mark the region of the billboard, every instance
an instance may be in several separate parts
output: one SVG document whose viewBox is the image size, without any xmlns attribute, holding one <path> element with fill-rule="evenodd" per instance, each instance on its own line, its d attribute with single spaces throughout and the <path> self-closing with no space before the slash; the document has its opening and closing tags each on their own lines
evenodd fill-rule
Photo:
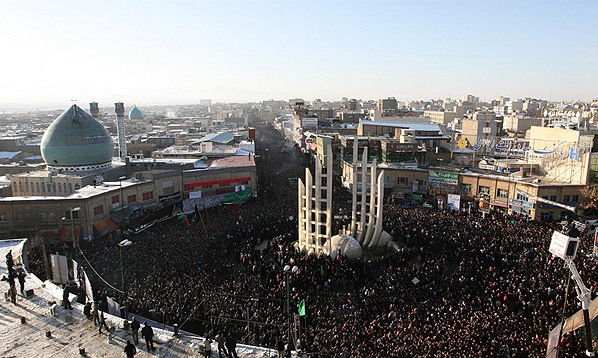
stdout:
<svg viewBox="0 0 598 358">
<path fill-rule="evenodd" d="M 456 194 L 448 194 L 447 202 L 447 206 L 449 210 L 453 210 L 457 211 L 460 210 L 460 195 Z"/>
<path fill-rule="evenodd" d="M 416 143 L 404 143 L 390 142 L 382 141 L 382 149 L 383 151 L 392 152 L 414 152 L 418 150 L 418 144 Z"/>
<path fill-rule="evenodd" d="M 303 118 L 301 119 L 302 127 L 305 128 L 316 128 L 318 124 L 318 122 L 317 118 Z"/>
<path fill-rule="evenodd" d="M 66 283 L 69 279 L 69 272 L 68 267 L 67 260 L 66 256 L 51 254 L 50 258 L 52 269 L 52 281 L 57 282 L 62 284 Z"/>
<path fill-rule="evenodd" d="M 561 233 L 555 230 L 553 233 L 551 241 L 549 248 L 549 252 L 556 256 L 566 260 L 574 258 L 576 253 L 578 244 L 579 242 L 579 238 L 574 238 Z"/>
<path fill-rule="evenodd" d="M 454 185 L 454 186 L 458 185 L 459 179 L 459 174 L 457 173 L 446 172 L 429 170 L 429 175 L 428 182 L 431 184 Z"/>
</svg>

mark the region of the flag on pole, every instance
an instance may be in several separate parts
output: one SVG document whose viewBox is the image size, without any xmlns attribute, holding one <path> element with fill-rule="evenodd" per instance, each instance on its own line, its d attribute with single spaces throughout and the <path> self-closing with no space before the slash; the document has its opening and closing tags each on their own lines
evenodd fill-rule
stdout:
<svg viewBox="0 0 598 358">
<path fill-rule="evenodd" d="M 299 302 L 298 309 L 299 316 L 305 316 L 306 314 L 305 300 L 303 299 Z"/>
<path fill-rule="evenodd" d="M 204 204 L 203 209 L 203 210 L 205 214 L 205 223 L 208 231 L 209 229 L 210 231 L 210 224 L 208 215 L 208 211 L 206 209 Z"/>
</svg>

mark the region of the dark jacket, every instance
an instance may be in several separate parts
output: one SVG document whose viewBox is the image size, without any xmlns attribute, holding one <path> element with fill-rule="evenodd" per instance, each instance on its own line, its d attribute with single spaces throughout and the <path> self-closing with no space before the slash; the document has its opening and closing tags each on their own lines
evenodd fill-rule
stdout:
<svg viewBox="0 0 598 358">
<path fill-rule="evenodd" d="M 226 337 L 225 344 L 225 346 L 229 348 L 236 348 L 236 340 L 235 335 L 233 332 Z"/>
<path fill-rule="evenodd" d="M 139 330 L 140 326 L 139 320 L 138 322 L 135 318 L 131 323 L 131 329 L 134 330 Z"/>
<path fill-rule="evenodd" d="M 132 357 L 137 353 L 135 345 L 129 342 L 125 347 L 124 350 L 128 358 Z"/>
<path fill-rule="evenodd" d="M 153 331 L 152 327 L 148 325 L 145 325 L 141 331 L 143 337 L 147 339 L 153 339 L 154 332 Z"/>
<path fill-rule="evenodd" d="M 70 291 L 70 287 L 67 285 L 66 285 L 63 290 L 63 300 L 68 300 Z"/>
<path fill-rule="evenodd" d="M 91 305 L 92 304 L 88 303 L 84 306 L 83 312 L 86 317 L 91 317 Z"/>
</svg>

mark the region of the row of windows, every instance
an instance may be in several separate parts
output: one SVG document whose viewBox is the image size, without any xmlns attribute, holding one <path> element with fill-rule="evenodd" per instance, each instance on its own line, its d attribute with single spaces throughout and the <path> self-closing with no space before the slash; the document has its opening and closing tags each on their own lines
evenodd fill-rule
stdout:
<svg viewBox="0 0 598 358">
<path fill-rule="evenodd" d="M 239 182 L 222 184 L 211 184 L 213 185 L 208 184 L 200 186 L 199 187 L 204 189 L 221 188 L 228 188 L 239 185 L 247 185 L 249 184 L 248 180 L 243 182 Z M 184 187 L 184 191 L 190 191 L 197 187 L 198 186 L 193 186 L 193 188 L 192 189 L 190 184 L 185 184 Z M 165 187 L 164 194 L 168 194 L 170 193 L 166 193 L 166 189 Z M 325 177 L 321 179 L 325 180 Z M 172 187 L 170 191 L 173 191 Z"/>
<path fill-rule="evenodd" d="M 57 220 L 57 215 L 53 212 L 47 212 L 43 211 L 38 213 L 40 221 L 45 222 L 53 222 Z M 26 212 L 16 212 L 16 220 L 19 222 L 24 222 L 28 220 L 28 215 L 26 215 Z M 65 211 L 64 215 L 61 217 L 65 220 L 70 220 L 71 216 L 71 211 Z M 6 213 L 0 213 L 0 222 L 6 222 L 7 218 Z M 73 211 L 72 216 L 73 220 L 77 220 L 79 217 L 78 211 Z"/>
<path fill-rule="evenodd" d="M 57 220 L 56 214 L 53 212 L 40 212 L 39 217 L 40 221 L 47 221 L 52 222 Z M 77 220 L 79 217 L 79 211 L 66 211 L 63 217 L 68 220 L 72 215 L 74 220 Z M 93 215 L 96 216 L 104 214 L 104 205 L 99 205 L 93 208 Z M 142 193 L 143 202 L 144 201 L 154 200 L 154 192 L 152 191 Z M 28 220 L 24 212 L 16 212 L 16 222 L 24 222 Z M 137 202 L 136 195 L 130 195 L 126 197 L 129 204 Z M 116 204 L 120 202 L 118 195 L 114 195 L 111 199 L 112 204 Z M 0 222 L 6 222 L 6 213 L 0 213 Z"/>
<path fill-rule="evenodd" d="M 509 189 L 497 188 L 496 198 L 507 199 L 509 196 Z M 563 195 L 563 201 L 566 203 L 575 202 L 579 202 L 579 195 Z M 487 186 L 478 186 L 478 195 L 483 194 L 490 195 L 491 191 L 491 188 Z M 468 195 L 472 194 L 472 184 L 462 184 L 461 188 L 463 193 Z M 517 193 L 516 197 L 518 201 L 519 200 L 528 201 L 528 198 L 525 194 Z M 542 196 L 542 198 L 553 201 L 558 201 L 558 197 L 555 195 L 550 196 Z"/>
<path fill-rule="evenodd" d="M 405 186 L 409 185 L 409 178 L 405 177 L 397 177 L 397 180 L 396 185 L 400 185 Z M 416 180 L 419 186 L 422 187 L 426 185 L 426 180 L 420 179 Z M 385 184 L 389 184 L 390 186 L 392 178 L 389 176 L 385 176 L 384 180 Z"/>
<path fill-rule="evenodd" d="M 25 183 L 21 182 L 19 183 L 13 182 L 13 188 L 19 188 L 19 192 L 44 193 L 60 193 L 58 194 L 67 193 L 73 193 L 73 187 L 72 183 L 68 183 L 68 192 L 67 189 L 67 183 L 58 184 L 56 183 L 43 183 L 35 182 Z M 76 190 L 80 189 L 79 184 L 76 184 L 74 189 Z"/>
</svg>

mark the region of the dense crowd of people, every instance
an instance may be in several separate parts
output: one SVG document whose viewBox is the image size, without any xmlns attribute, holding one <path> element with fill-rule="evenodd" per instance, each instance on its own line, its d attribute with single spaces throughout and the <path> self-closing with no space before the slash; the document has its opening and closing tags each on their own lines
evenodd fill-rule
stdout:
<svg viewBox="0 0 598 358">
<path fill-rule="evenodd" d="M 220 206 L 192 215 L 189 224 L 175 218 L 130 237 L 133 245 L 120 249 L 117 236 L 81 243 L 81 248 L 101 277 L 120 288 L 119 254 L 122 253 L 128 305 L 130 312 L 170 325 L 177 323 L 185 329 L 214 338 L 218 334 L 236 337 L 244 343 L 275 348 L 282 342 L 291 342 L 287 322 L 287 279 L 289 284 L 291 313 L 297 313 L 297 303 L 305 299 L 306 315 L 299 319 L 300 329 L 290 334 L 300 339 L 297 348 L 316 356 L 339 357 L 461 357 L 484 356 L 507 357 L 537 357 L 545 355 L 548 332 L 559 323 L 562 315 L 569 316 L 580 308 L 572 287 L 565 306 L 567 271 L 562 261 L 547 253 L 554 226 L 493 212 L 484 218 L 477 211 L 467 212 L 400 208 L 389 202 L 384 207 L 384 226 L 397 243 L 395 251 L 381 256 L 351 262 L 341 255 L 330 257 L 310 255 L 297 251 L 297 194 L 280 179 L 278 161 L 289 161 L 284 156 L 276 157 L 280 148 L 270 147 L 269 156 L 258 163 L 260 186 L 258 197 L 236 208 Z M 576 263 L 587 287 L 596 287 L 596 262 L 590 258 L 592 239 L 583 236 Z M 585 349 L 580 335 L 573 333 L 562 337 L 561 356 L 576 356 Z M 115 297 L 122 302 L 125 298 L 91 274 L 95 295 Z M 343 195 L 344 211 L 350 212 L 350 197 L 337 188 L 334 195 Z M 288 264 L 299 267 L 295 273 L 285 274 L 282 268 Z"/>
</svg>

